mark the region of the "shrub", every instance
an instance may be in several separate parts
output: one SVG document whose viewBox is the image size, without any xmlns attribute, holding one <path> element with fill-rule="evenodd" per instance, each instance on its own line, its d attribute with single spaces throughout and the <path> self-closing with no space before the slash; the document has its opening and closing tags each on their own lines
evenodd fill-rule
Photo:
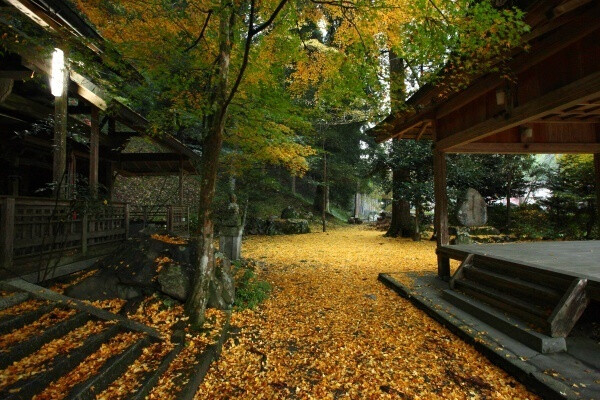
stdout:
<svg viewBox="0 0 600 400">
<path fill-rule="evenodd" d="M 262 302 L 267 299 L 271 290 L 271 285 L 267 282 L 258 279 L 253 269 L 241 265 L 236 272 L 236 294 L 234 303 L 234 307 L 238 309 L 253 309 Z"/>
</svg>

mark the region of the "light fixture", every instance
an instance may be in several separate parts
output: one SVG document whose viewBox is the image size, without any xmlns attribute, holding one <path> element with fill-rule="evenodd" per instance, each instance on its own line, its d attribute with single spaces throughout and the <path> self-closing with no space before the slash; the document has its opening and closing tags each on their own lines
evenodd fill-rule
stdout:
<svg viewBox="0 0 600 400">
<path fill-rule="evenodd" d="M 498 89 L 496 92 L 496 101 L 497 105 L 504 105 L 506 101 L 506 94 L 505 90 L 501 89 Z"/>
<path fill-rule="evenodd" d="M 65 77 L 64 71 L 65 67 L 64 52 L 56 47 L 52 56 L 51 78 L 50 83 L 51 89 L 51 93 L 56 97 L 62 96 L 63 92 L 64 81 Z"/>
<path fill-rule="evenodd" d="M 521 126 L 520 128 L 521 140 L 524 142 L 531 140 L 533 136 L 533 130 L 531 127 L 525 126 Z"/>
</svg>

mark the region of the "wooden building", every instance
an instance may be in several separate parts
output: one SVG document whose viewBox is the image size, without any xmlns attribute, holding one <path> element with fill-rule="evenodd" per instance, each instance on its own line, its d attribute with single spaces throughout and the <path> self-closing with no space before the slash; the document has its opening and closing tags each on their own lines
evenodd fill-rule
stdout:
<svg viewBox="0 0 600 400">
<path fill-rule="evenodd" d="M 532 27 L 525 39 L 530 47 L 528 51 L 515 51 L 508 63 L 516 79 L 510 82 L 497 73 L 476 77 L 468 87 L 447 97 L 440 97 L 440 87 L 425 86 L 408 100 L 409 110 L 390 116 L 371 131 L 378 142 L 393 139 L 432 140 L 434 144 L 435 204 L 435 225 L 437 233 L 438 276 L 446 280 L 450 279 L 449 258 L 465 260 L 472 251 L 449 246 L 446 171 L 446 153 L 583 153 L 594 154 L 598 200 L 600 205 L 600 1 L 581 0 L 520 1 L 526 14 L 524 21 Z M 562 269 L 554 262 L 537 269 L 530 278 L 544 283 L 549 275 L 549 281 L 561 282 L 556 290 L 576 296 L 573 291 L 586 292 L 591 299 L 600 300 L 600 257 L 589 259 L 577 269 Z M 581 243 L 564 249 L 576 258 L 578 251 L 587 254 L 598 247 L 598 242 Z M 487 301 L 497 305 L 514 301 L 510 310 L 527 307 L 522 301 L 500 296 L 496 298 L 487 297 Z M 516 249 L 511 265 L 529 265 L 527 259 L 536 256 L 523 247 L 520 260 Z M 496 271 L 514 272 L 506 263 L 496 262 Z M 481 246 L 479 252 L 493 256 L 494 246 Z M 572 283 L 581 279 L 585 280 L 584 289 Z M 522 291 L 533 293 L 527 285 Z M 555 304 L 549 309 L 556 311 Z M 535 250 L 542 254 L 544 249 Z"/>
<path fill-rule="evenodd" d="M 128 235 L 130 212 L 128 205 L 110 202 L 113 183 L 116 175 L 131 176 L 174 175 L 180 177 L 180 197 L 182 193 L 183 174 L 194 174 L 199 161 L 198 154 L 173 136 L 147 137 L 148 122 L 140 115 L 112 97 L 80 68 L 67 62 L 61 70 L 63 83 L 58 96 L 50 81 L 53 71 L 51 55 L 33 46 L 26 45 L 0 52 L 0 229 L 0 278 L 31 273 L 51 263 L 55 266 L 69 264 L 75 268 L 108 251 Z M 54 0 L 35 2 L 24 0 L 9 0 L 0 4 L 0 24 L 3 34 L 26 38 L 32 33 L 23 29 L 25 25 L 39 30 L 34 32 L 60 47 L 62 43 L 75 39 L 86 44 L 91 61 L 108 70 L 103 63 L 103 39 L 66 1 Z M 188 224 L 187 208 L 174 206 L 165 208 L 165 217 L 172 230 Z M 145 136 L 160 150 L 150 153 L 135 153 L 123 152 L 130 138 Z M 103 207 L 92 212 L 80 204 L 83 197 L 95 197 Z"/>
</svg>

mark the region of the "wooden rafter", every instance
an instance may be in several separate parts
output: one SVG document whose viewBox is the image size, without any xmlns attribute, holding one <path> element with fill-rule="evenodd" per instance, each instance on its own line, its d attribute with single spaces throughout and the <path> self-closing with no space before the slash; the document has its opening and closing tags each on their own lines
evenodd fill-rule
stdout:
<svg viewBox="0 0 600 400">
<path fill-rule="evenodd" d="M 512 113 L 505 119 L 491 118 L 440 140 L 436 145 L 443 151 L 453 151 L 453 147 L 466 144 L 507 129 L 529 122 L 539 120 L 550 114 L 555 114 L 561 110 L 575 105 L 585 103 L 600 96 L 600 72 L 595 72 L 585 77 L 546 94 L 513 109 Z"/>
</svg>

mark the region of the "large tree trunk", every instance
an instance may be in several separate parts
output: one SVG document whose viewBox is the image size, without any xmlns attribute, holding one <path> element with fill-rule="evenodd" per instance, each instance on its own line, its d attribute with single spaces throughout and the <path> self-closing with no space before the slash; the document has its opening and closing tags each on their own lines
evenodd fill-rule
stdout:
<svg viewBox="0 0 600 400">
<path fill-rule="evenodd" d="M 220 24 L 220 60 L 216 73 L 217 79 L 213 89 L 214 97 L 213 103 L 215 112 L 210 118 L 209 131 L 203 141 L 201 171 L 200 195 L 198 210 L 199 227 L 193 238 L 197 245 L 197 253 L 194 280 L 192 291 L 186 303 L 186 310 L 190 318 L 190 323 L 195 327 L 199 327 L 204 321 L 205 311 L 209 296 L 209 284 L 214 271 L 213 221 L 212 214 L 212 204 L 215 192 L 217 178 L 219 154 L 222 146 L 227 110 L 227 91 L 231 50 L 230 31 L 233 23 L 232 14 L 231 0 L 223 0 Z"/>
<path fill-rule="evenodd" d="M 406 179 L 409 179 L 407 171 L 403 170 L 393 170 L 393 192 L 392 213 L 392 217 L 389 228 L 385 235 L 389 237 L 396 237 L 400 236 L 405 237 L 411 237 L 412 231 L 413 229 L 410 214 L 410 203 L 407 201 L 401 198 L 401 194 L 399 188 Z"/>
</svg>

